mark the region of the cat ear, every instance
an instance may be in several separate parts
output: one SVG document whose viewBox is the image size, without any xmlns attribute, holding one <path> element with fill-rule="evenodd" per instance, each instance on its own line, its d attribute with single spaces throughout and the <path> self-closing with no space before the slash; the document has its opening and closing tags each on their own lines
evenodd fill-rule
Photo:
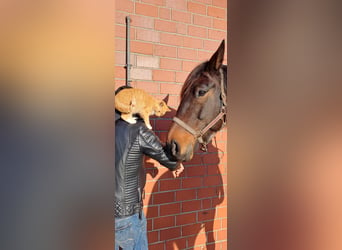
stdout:
<svg viewBox="0 0 342 250">
<path fill-rule="evenodd" d="M 167 95 L 163 100 L 167 105 L 169 98 L 169 94 L 167 94 Z"/>
</svg>

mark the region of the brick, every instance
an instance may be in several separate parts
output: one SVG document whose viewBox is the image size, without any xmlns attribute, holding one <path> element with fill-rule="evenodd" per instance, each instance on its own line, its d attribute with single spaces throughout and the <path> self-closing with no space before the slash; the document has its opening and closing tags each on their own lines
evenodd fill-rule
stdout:
<svg viewBox="0 0 342 250">
<path fill-rule="evenodd" d="M 194 177 L 190 178 L 184 178 L 182 181 L 182 188 L 190 188 L 201 187 L 203 183 L 203 177 Z"/>
<path fill-rule="evenodd" d="M 179 83 L 184 83 L 188 75 L 188 72 L 176 72 L 176 82 Z"/>
<path fill-rule="evenodd" d="M 213 28 L 227 31 L 227 20 L 218 19 L 214 18 L 213 21 L 213 26 L 212 26 Z"/>
<path fill-rule="evenodd" d="M 212 5 L 220 7 L 227 8 L 227 0 L 212 0 Z"/>
<path fill-rule="evenodd" d="M 152 70 L 148 69 L 134 68 L 132 69 L 131 70 L 131 78 L 135 79 L 144 80 L 152 80 Z"/>
<path fill-rule="evenodd" d="M 126 43 L 125 39 L 120 38 L 116 38 L 115 41 L 115 47 L 116 51 L 125 51 L 126 47 Z"/>
<path fill-rule="evenodd" d="M 188 2 L 187 6 L 187 10 L 191 12 L 199 14 L 206 15 L 206 5 L 198 3 L 192 2 Z"/>
<path fill-rule="evenodd" d="M 224 229 L 223 230 L 219 230 L 217 231 L 217 235 L 216 240 L 220 241 L 221 240 L 226 240 L 228 239 L 227 235 L 228 237 L 228 231 Z"/>
<path fill-rule="evenodd" d="M 197 190 L 197 195 L 198 199 L 212 197 L 217 196 L 216 193 L 216 189 L 213 187 L 204 187 Z M 206 178 L 205 176 L 204 178 Z"/>
<path fill-rule="evenodd" d="M 163 0 L 141 0 L 142 2 L 147 3 L 154 5 L 160 5 L 158 6 L 163 5 Z"/>
<path fill-rule="evenodd" d="M 158 182 L 153 180 L 154 181 L 147 181 L 145 187 L 145 192 L 148 193 L 159 191 L 157 190 L 158 188 Z"/>
<path fill-rule="evenodd" d="M 207 38 L 207 28 L 194 26 L 190 25 L 188 27 L 188 34 L 191 36 L 199 37 L 203 38 Z"/>
<path fill-rule="evenodd" d="M 115 65 L 125 65 L 125 54 L 124 52 L 116 51 L 115 54 Z"/>
<path fill-rule="evenodd" d="M 155 130 L 164 131 L 168 131 L 170 127 L 171 123 L 171 121 L 169 120 L 157 120 Z M 167 178 L 174 178 L 171 172 L 170 172 L 164 176 Z"/>
<path fill-rule="evenodd" d="M 226 219 L 222 219 L 221 228 L 224 229 L 224 228 L 227 229 L 228 227 L 228 220 Z"/>
<path fill-rule="evenodd" d="M 160 216 L 163 216 L 177 214 L 181 212 L 181 204 L 179 203 L 173 203 L 171 204 L 161 205 L 160 208 Z"/>
<path fill-rule="evenodd" d="M 172 20 L 186 23 L 190 23 L 191 21 L 191 14 L 189 12 L 179 11 L 173 9 L 171 13 L 172 19 Z"/>
<path fill-rule="evenodd" d="M 210 30 L 212 29 L 208 30 L 208 38 L 220 41 L 224 39 L 226 39 L 226 34 L 227 36 L 226 32 L 217 30 Z"/>
<path fill-rule="evenodd" d="M 193 24 L 194 24 L 207 27 L 212 27 L 212 18 L 210 17 L 208 17 L 200 15 L 193 15 Z"/>
<path fill-rule="evenodd" d="M 154 25 L 154 21 L 153 17 L 145 16 L 133 15 L 135 16 L 131 16 L 132 21 L 131 22 L 131 26 L 153 29 Z"/>
<path fill-rule="evenodd" d="M 148 249 L 151 250 L 164 250 L 164 243 L 159 243 L 155 244 L 149 244 Z"/>
<path fill-rule="evenodd" d="M 222 219 L 220 219 L 216 218 L 213 222 L 212 225 L 213 223 L 212 230 L 217 230 L 222 229 L 221 224 L 222 226 Z"/>
<path fill-rule="evenodd" d="M 136 87 L 137 88 L 143 89 L 149 93 L 159 93 L 160 88 L 160 84 L 156 82 L 150 82 L 138 81 Z"/>
<path fill-rule="evenodd" d="M 127 13 L 125 12 L 117 11 L 116 9 L 115 16 L 115 23 L 117 24 L 121 24 L 125 25 L 125 18 L 127 15 Z"/>
<path fill-rule="evenodd" d="M 221 173 L 218 166 L 215 164 L 213 165 L 209 165 L 207 166 L 208 170 L 208 175 L 217 175 L 221 174 Z"/>
<path fill-rule="evenodd" d="M 183 35 L 187 34 L 188 30 L 187 32 L 187 24 L 183 23 L 177 23 L 176 28 L 176 32 L 179 34 L 185 34 Z"/>
<path fill-rule="evenodd" d="M 177 46 L 182 46 L 183 44 L 183 37 L 175 34 L 165 33 L 162 32 L 160 35 L 160 43 L 165 44 Z"/>
<path fill-rule="evenodd" d="M 157 206 L 149 206 L 151 205 L 145 207 L 147 207 L 146 213 L 145 213 L 148 219 L 154 218 L 159 216 L 159 207 Z"/>
<path fill-rule="evenodd" d="M 207 168 L 204 166 L 188 166 L 185 168 L 186 176 L 188 177 L 201 176 L 201 177 L 205 175 L 206 175 L 207 171 Z"/>
<path fill-rule="evenodd" d="M 177 96 L 171 96 L 169 97 L 169 101 L 168 103 L 169 107 L 175 108 L 176 109 L 178 107 L 179 103 L 179 97 Z M 169 127 L 170 129 L 170 126 Z"/>
<path fill-rule="evenodd" d="M 167 32 L 171 32 L 175 33 L 177 31 L 176 27 L 176 23 L 171 21 L 161 20 L 155 20 L 155 29 L 161 31 Z"/>
<path fill-rule="evenodd" d="M 228 210 L 226 206 L 224 207 L 218 207 L 217 209 L 216 218 L 227 218 L 228 216 Z"/>
<path fill-rule="evenodd" d="M 216 153 L 212 153 L 210 154 L 206 154 L 204 158 L 203 156 L 204 164 L 218 164 L 220 163 L 220 159 L 218 154 Z"/>
<path fill-rule="evenodd" d="M 153 5 L 141 3 L 136 2 L 135 5 L 135 13 L 138 14 L 146 16 L 158 17 L 158 7 L 157 7 Z"/>
<path fill-rule="evenodd" d="M 159 240 L 159 231 L 149 231 L 147 232 L 148 242 L 150 244 L 156 242 L 160 241 Z"/>
<path fill-rule="evenodd" d="M 182 86 L 182 85 L 177 84 L 173 84 L 161 83 L 160 88 L 161 86 L 160 91 L 160 93 L 171 94 L 179 94 L 181 90 Z"/>
<path fill-rule="evenodd" d="M 203 245 L 207 243 L 207 238 L 206 233 L 199 233 L 195 238 L 195 240 L 193 244 L 196 246 L 197 245 Z M 203 249 L 202 246 L 201 248 Z M 208 250 L 210 249 L 209 247 Z"/>
<path fill-rule="evenodd" d="M 175 239 L 166 241 L 166 250 L 184 249 L 186 249 L 186 238 L 177 238 L 179 239 Z"/>
<path fill-rule="evenodd" d="M 164 19 L 170 20 L 171 18 L 171 10 L 168 8 L 159 8 L 159 18 Z"/>
<path fill-rule="evenodd" d="M 182 226 L 182 236 L 197 235 L 201 228 L 201 224 L 199 223 L 197 223 L 195 224 Z M 192 246 L 191 244 L 190 246 Z"/>
<path fill-rule="evenodd" d="M 212 16 L 217 18 L 221 18 L 223 19 L 227 18 L 226 14 L 226 10 L 222 8 L 212 7 L 214 6 L 208 6 L 208 8 L 207 12 L 208 16 Z"/>
<path fill-rule="evenodd" d="M 181 180 L 179 179 L 174 179 L 172 180 L 160 180 L 159 183 L 159 191 L 165 191 L 179 189 L 181 186 Z"/>
<path fill-rule="evenodd" d="M 131 13 L 134 11 L 134 3 L 133 1 L 125 0 L 119 0 L 121 1 L 116 1 L 115 4 L 115 8 L 117 12 L 119 10 Z M 125 23 L 125 20 L 124 21 Z"/>
<path fill-rule="evenodd" d="M 184 37 L 183 41 L 184 47 L 186 47 L 196 49 L 196 48 L 198 49 L 202 49 L 203 45 L 203 39 L 201 39 L 190 37 Z"/>
<path fill-rule="evenodd" d="M 167 217 L 163 217 L 155 218 L 153 220 L 153 230 L 164 228 L 166 228 L 171 227 L 175 225 L 175 217 L 173 216 L 165 216 Z"/>
<path fill-rule="evenodd" d="M 203 51 L 199 50 L 198 53 L 198 60 L 202 62 L 205 61 L 209 60 L 213 54 L 213 52 Z"/>
<path fill-rule="evenodd" d="M 185 0 L 165 0 L 165 2 L 166 6 L 171 8 L 173 9 L 182 10 L 186 10 L 187 6 L 186 2 L 188 1 Z"/>
<path fill-rule="evenodd" d="M 191 189 L 189 190 L 180 190 L 175 192 L 176 197 L 176 201 L 182 201 L 191 200 L 195 200 L 196 198 L 196 191 L 195 189 Z"/>
<path fill-rule="evenodd" d="M 213 208 L 212 203 L 212 198 L 207 198 L 209 199 L 205 199 L 201 200 L 202 208 L 203 209 L 208 209 Z"/>
<path fill-rule="evenodd" d="M 215 175 L 213 176 L 206 176 L 204 179 L 204 185 L 209 186 L 215 186 L 222 185 L 222 176 L 220 175 Z"/>
<path fill-rule="evenodd" d="M 193 212 L 191 213 L 184 213 L 176 216 L 176 224 L 177 226 L 182 225 L 192 224 L 197 222 L 197 212 Z"/>
<path fill-rule="evenodd" d="M 170 203 L 175 201 L 175 192 L 167 192 L 163 193 L 159 193 L 153 194 L 153 204 L 159 204 Z"/>
<path fill-rule="evenodd" d="M 115 69 L 114 74 L 115 78 L 125 78 L 125 68 L 121 66 L 116 66 Z"/>
<path fill-rule="evenodd" d="M 182 62 L 180 60 L 174 59 L 164 58 L 160 58 L 160 68 L 163 69 L 177 70 L 181 70 L 182 68 Z"/>
<path fill-rule="evenodd" d="M 212 0 L 196 0 L 197 2 L 204 3 L 204 4 L 211 5 L 212 4 Z"/>
<path fill-rule="evenodd" d="M 147 229 L 148 231 L 152 230 L 152 227 L 153 219 L 147 219 Z"/>
<path fill-rule="evenodd" d="M 126 38 L 126 29 L 125 25 L 121 25 L 117 24 L 116 26 L 115 24 L 115 37 Z M 136 28 L 132 27 L 131 28 L 130 36 L 131 40 L 134 40 L 135 38 L 135 29 Z"/>
<path fill-rule="evenodd" d="M 172 57 L 176 58 L 177 56 L 177 49 L 178 48 L 169 46 L 161 45 L 155 45 L 154 49 L 155 55 L 160 56 L 168 57 Z"/>
<path fill-rule="evenodd" d="M 131 41 L 131 52 L 136 53 L 140 53 L 146 55 L 152 55 L 153 53 L 153 44 L 144 42 L 135 41 Z"/>
<path fill-rule="evenodd" d="M 194 200 L 192 201 L 186 201 L 182 202 L 182 212 L 187 212 L 199 210 L 201 209 L 201 201 L 199 200 Z"/>
<path fill-rule="evenodd" d="M 205 40 L 203 42 L 203 49 L 210 51 L 212 52 L 210 53 L 214 53 L 214 52 L 217 48 L 219 45 L 219 43 L 217 41 Z"/>
<path fill-rule="evenodd" d="M 121 80 L 115 79 L 115 89 L 116 89 L 120 87 L 125 85 L 125 80 Z"/>
<path fill-rule="evenodd" d="M 210 210 L 206 210 L 198 212 L 198 220 L 199 222 L 211 220 L 214 220 L 215 214 L 215 209 L 208 209 Z"/>
<path fill-rule="evenodd" d="M 171 71 L 159 70 L 154 70 L 153 73 L 153 80 L 156 81 L 170 82 L 174 82 L 175 80 L 175 72 Z"/>
<path fill-rule="evenodd" d="M 162 241 L 166 240 L 173 239 L 177 238 L 181 236 L 181 228 L 179 227 L 175 227 L 173 228 L 165 229 L 160 231 L 160 240 Z"/>
<path fill-rule="evenodd" d="M 157 68 L 159 68 L 159 58 L 154 56 L 137 56 L 137 67 Z"/>
<path fill-rule="evenodd" d="M 182 48 L 178 48 L 177 55 L 178 58 L 183 59 L 189 59 L 189 60 L 193 59 L 197 59 L 197 51 L 194 49 Z"/>
<path fill-rule="evenodd" d="M 191 72 L 193 69 L 199 65 L 199 62 L 193 61 L 183 61 L 182 64 L 182 70 L 187 72 Z"/>
</svg>

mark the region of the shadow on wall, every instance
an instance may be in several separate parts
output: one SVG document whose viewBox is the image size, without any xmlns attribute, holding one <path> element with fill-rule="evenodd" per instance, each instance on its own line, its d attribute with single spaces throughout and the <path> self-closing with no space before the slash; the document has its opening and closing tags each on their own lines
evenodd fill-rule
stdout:
<svg viewBox="0 0 342 250">
<path fill-rule="evenodd" d="M 215 242 L 218 234 L 216 232 L 222 228 L 222 221 L 228 219 L 217 219 L 220 217 L 227 217 L 226 206 L 219 210 L 216 208 L 224 201 L 224 189 L 222 176 L 220 168 L 220 161 L 225 155 L 216 147 L 211 143 L 208 147 L 208 152 L 197 152 L 191 161 L 184 163 L 185 169 L 179 178 L 173 178 L 171 172 L 162 167 L 157 166 L 149 161 L 146 164 L 146 172 L 152 176 L 153 180 L 147 183 L 147 189 L 152 191 L 147 191 L 147 196 L 144 202 L 147 212 L 149 249 L 191 249 L 195 246 L 206 246 L 206 249 L 215 249 Z M 165 117 L 160 119 L 154 120 L 154 129 L 163 142 L 166 140 L 167 130 L 170 126 L 170 120 L 165 120 Z M 174 109 L 165 116 L 171 118 L 176 114 Z"/>
</svg>

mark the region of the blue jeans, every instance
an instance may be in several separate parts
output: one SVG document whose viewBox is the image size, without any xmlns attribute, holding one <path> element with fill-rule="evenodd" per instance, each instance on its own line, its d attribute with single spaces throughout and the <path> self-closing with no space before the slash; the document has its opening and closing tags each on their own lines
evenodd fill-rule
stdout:
<svg viewBox="0 0 342 250">
<path fill-rule="evenodd" d="M 148 250 L 147 231 L 147 225 L 146 218 L 142 211 L 141 215 L 141 219 L 139 219 L 139 212 L 131 216 L 123 218 L 115 218 L 115 250 L 119 250 L 119 246 L 124 250 Z"/>
</svg>

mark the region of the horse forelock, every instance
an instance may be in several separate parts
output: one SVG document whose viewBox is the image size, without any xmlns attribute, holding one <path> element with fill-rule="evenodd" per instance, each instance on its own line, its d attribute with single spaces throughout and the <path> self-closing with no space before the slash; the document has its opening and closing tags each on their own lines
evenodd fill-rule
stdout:
<svg viewBox="0 0 342 250">
<path fill-rule="evenodd" d="M 206 69 L 209 61 L 205 61 L 207 62 L 202 63 L 193 69 L 188 76 L 185 81 L 182 88 L 181 93 L 181 99 L 184 100 L 184 98 L 188 96 L 192 88 L 195 81 L 196 80 L 197 80 L 202 76 L 206 77 L 210 80 L 214 80 L 214 78 L 212 76 Z M 226 65 L 222 65 L 222 69 L 224 73 L 223 77 L 226 78 L 227 74 L 227 67 Z M 220 84 L 220 81 L 218 81 L 218 84 Z M 225 78 L 225 82 L 226 84 L 226 80 Z M 225 87 L 226 89 L 226 85 L 225 83 Z"/>
</svg>

